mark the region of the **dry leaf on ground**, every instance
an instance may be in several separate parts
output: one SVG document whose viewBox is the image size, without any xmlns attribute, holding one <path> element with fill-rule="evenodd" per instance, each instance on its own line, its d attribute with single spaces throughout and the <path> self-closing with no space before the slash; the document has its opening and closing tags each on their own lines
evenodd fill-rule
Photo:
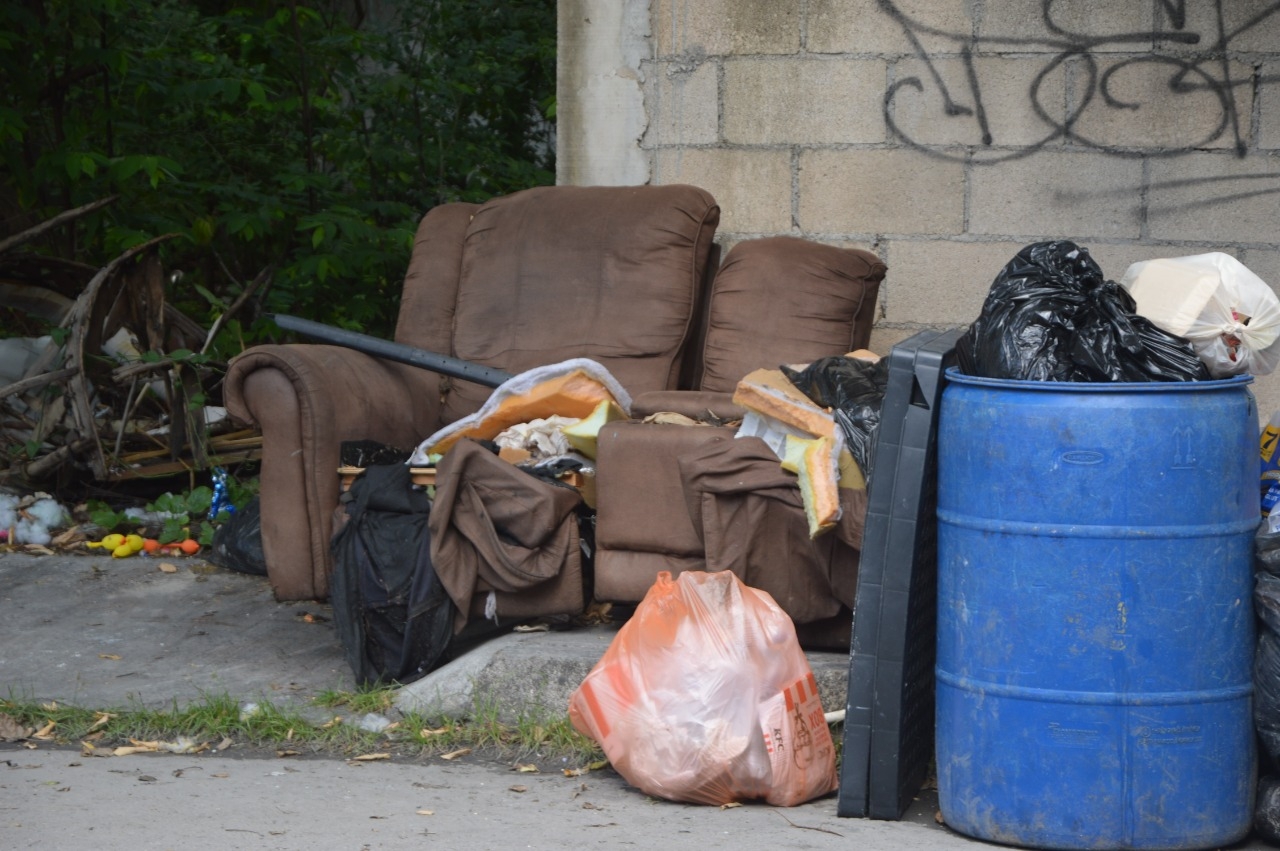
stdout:
<svg viewBox="0 0 1280 851">
<path fill-rule="evenodd" d="M 9 742 L 13 742 L 28 738 L 32 731 L 20 724 L 10 716 L 6 714 L 0 714 L 0 741 Z"/>
<path fill-rule="evenodd" d="M 108 723 L 116 715 L 104 712 L 99 714 L 99 716 L 86 732 L 91 732 L 98 729 Z"/>
<path fill-rule="evenodd" d="M 466 747 L 441 755 L 441 759 L 448 760 L 452 760 L 469 754 L 473 751 L 470 747 Z"/>
</svg>

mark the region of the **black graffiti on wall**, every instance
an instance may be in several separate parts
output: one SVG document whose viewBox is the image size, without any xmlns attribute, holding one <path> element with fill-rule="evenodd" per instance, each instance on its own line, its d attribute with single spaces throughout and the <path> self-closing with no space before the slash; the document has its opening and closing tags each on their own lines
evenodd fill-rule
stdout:
<svg viewBox="0 0 1280 851">
<path fill-rule="evenodd" d="M 978 40 L 972 33 L 955 33 L 936 28 L 903 11 L 894 0 L 878 0 L 881 9 L 898 23 L 925 65 L 927 80 L 916 75 L 895 81 L 886 90 L 883 113 L 890 133 L 907 144 L 937 157 L 990 164 L 1028 156 L 1051 144 L 1077 145 L 1119 156 L 1176 156 L 1227 139 L 1241 158 L 1246 154 L 1248 116 L 1239 115 L 1235 90 L 1254 86 L 1253 76 L 1233 77 L 1230 55 L 1233 41 L 1280 13 L 1280 2 L 1268 3 L 1243 22 L 1228 29 L 1222 0 L 1209 0 L 1214 21 L 1212 33 L 1187 30 L 1187 0 L 1160 0 L 1154 5 L 1162 28 L 1140 32 L 1101 34 L 1075 31 L 1062 23 L 1058 0 L 1040 0 L 1043 34 L 1030 38 L 982 34 L 980 41 L 984 53 L 1046 54 L 1046 63 L 1032 79 L 1028 94 L 1034 112 L 1047 128 L 1042 137 L 1010 147 L 1000 146 L 983 98 L 983 87 L 975 57 Z M 1080 125 L 1087 110 L 1106 109 L 1139 112 L 1144 104 L 1119 96 L 1117 83 L 1135 72 L 1157 72 L 1167 83 L 1167 98 L 1188 100 L 1188 108 L 1216 110 L 1212 129 L 1193 139 L 1158 147 L 1122 146 L 1086 136 Z M 923 94 L 930 85 L 937 89 L 945 116 L 972 120 L 982 144 L 961 154 L 916 139 L 895 121 L 895 103 L 910 90 Z M 925 38 L 953 41 L 965 72 L 963 84 L 956 86 L 945 79 L 935 58 L 921 42 Z M 1046 104 L 1050 81 L 1070 63 L 1072 67 L 1073 104 L 1065 105 L 1059 92 L 1053 105 Z M 1177 52 L 1151 53 L 1152 42 L 1188 46 Z M 1137 54 L 1123 59 L 1115 55 L 1128 46 Z M 1186 126 L 1205 127 L 1202 117 Z"/>
</svg>

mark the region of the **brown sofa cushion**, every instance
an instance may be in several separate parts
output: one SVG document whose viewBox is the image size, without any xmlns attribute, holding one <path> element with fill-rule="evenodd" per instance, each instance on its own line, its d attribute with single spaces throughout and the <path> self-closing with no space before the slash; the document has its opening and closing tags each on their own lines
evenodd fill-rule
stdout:
<svg viewBox="0 0 1280 851">
<path fill-rule="evenodd" d="M 396 341 L 441 354 L 451 354 L 454 314 L 465 237 L 473 215 L 480 205 L 457 202 L 433 207 L 422 219 L 416 232 L 413 249 L 403 285 L 395 336 Z"/>
<path fill-rule="evenodd" d="M 729 251 L 713 281 L 699 390 L 731 393 L 740 379 L 755 368 L 804 363 L 866 346 L 869 341 L 878 289 L 886 271 L 885 264 L 868 251 L 844 249 L 794 237 L 772 237 L 739 242 Z M 761 340 L 767 341 L 768 362 L 761 362 Z"/>
<path fill-rule="evenodd" d="M 702 284 L 701 278 L 720 213 L 712 197 L 702 189 L 684 185 L 632 187 L 539 187 L 489 201 L 475 211 L 465 237 L 456 310 L 453 319 L 453 356 L 513 373 L 575 357 L 589 357 L 603 364 L 632 395 L 675 386 L 692 326 L 691 318 Z M 446 402 L 446 423 L 476 410 L 492 390 L 472 384 L 458 383 Z"/>
</svg>

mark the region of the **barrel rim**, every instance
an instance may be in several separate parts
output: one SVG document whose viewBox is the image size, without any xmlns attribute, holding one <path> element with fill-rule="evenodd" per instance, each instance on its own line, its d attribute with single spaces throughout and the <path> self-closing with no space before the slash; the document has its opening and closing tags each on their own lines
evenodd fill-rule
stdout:
<svg viewBox="0 0 1280 851">
<path fill-rule="evenodd" d="M 945 374 L 948 382 L 986 387 L 1051 392 L 1084 393 L 1125 393 L 1206 392 L 1232 390 L 1250 385 L 1254 379 L 1252 375 L 1242 375 L 1219 379 L 1184 381 L 1120 382 L 1078 382 L 995 378 L 963 374 L 956 365 L 946 369 Z"/>
</svg>

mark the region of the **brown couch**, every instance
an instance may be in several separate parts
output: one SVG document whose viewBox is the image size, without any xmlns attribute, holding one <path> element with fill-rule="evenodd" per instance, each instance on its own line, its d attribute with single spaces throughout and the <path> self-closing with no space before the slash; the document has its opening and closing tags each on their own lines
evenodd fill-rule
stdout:
<svg viewBox="0 0 1280 851">
<path fill-rule="evenodd" d="M 433 208 L 420 223 L 405 281 L 394 340 L 513 373 L 575 357 L 589 357 L 603 364 L 633 396 L 680 387 L 710 261 L 720 211 L 710 194 L 689 185 L 624 187 L 540 187 L 478 204 L 456 203 Z M 261 471 L 262 540 L 269 578 L 278 600 L 325 599 L 328 593 L 330 535 L 339 493 L 340 444 L 348 440 L 369 440 L 408 449 L 444 425 L 475 411 L 491 393 L 489 388 L 330 345 L 288 344 L 255 346 L 232 361 L 225 384 L 226 405 L 234 418 L 261 428 L 264 450 Z"/>
<path fill-rule="evenodd" d="M 749 584 L 769 591 L 799 626 L 832 621 L 846 637 L 854 594 L 866 493 L 841 490 L 844 518 L 834 533 L 811 541 L 795 477 L 781 471 L 775 455 L 757 438 L 734 438 L 736 427 L 640 422 L 646 415 L 668 410 L 706 421 L 739 420 L 744 412 L 730 398 L 739 380 L 754 369 L 806 363 L 868 346 L 884 264 L 868 251 L 839 248 L 791 236 L 741 241 L 728 252 L 714 277 L 697 352 L 693 391 L 647 393 L 634 399 L 632 420 L 607 424 L 598 437 L 595 597 L 600 600 L 628 603 L 640 601 L 660 570 L 731 569 Z"/>
</svg>

